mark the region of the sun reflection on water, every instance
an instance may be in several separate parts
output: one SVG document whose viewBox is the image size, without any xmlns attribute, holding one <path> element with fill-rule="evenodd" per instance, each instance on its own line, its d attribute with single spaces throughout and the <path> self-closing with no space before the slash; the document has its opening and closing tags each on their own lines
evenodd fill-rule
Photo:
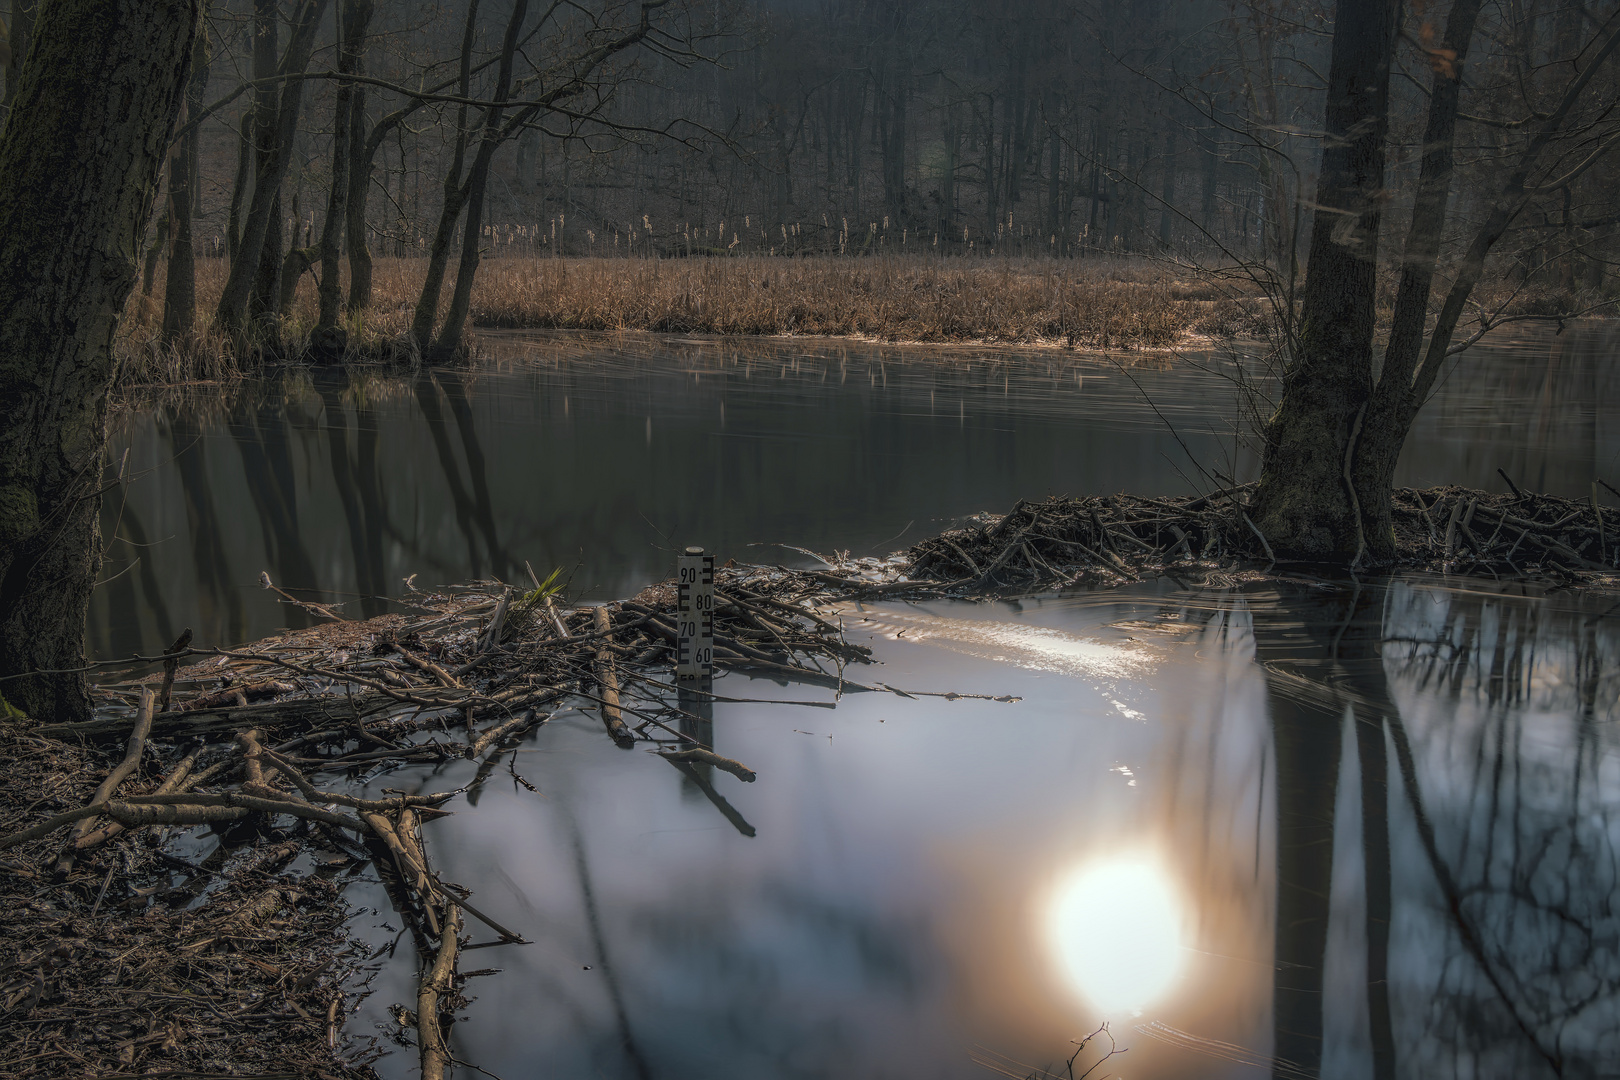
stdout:
<svg viewBox="0 0 1620 1080">
<path fill-rule="evenodd" d="M 1092 1006 L 1111 1014 L 1138 1011 L 1164 996 L 1180 972 L 1182 919 L 1174 885 L 1163 867 L 1150 860 L 1134 858 L 1085 863 L 1060 880 L 1052 894 L 1047 914 L 1047 932 L 1059 972 Z"/>
</svg>

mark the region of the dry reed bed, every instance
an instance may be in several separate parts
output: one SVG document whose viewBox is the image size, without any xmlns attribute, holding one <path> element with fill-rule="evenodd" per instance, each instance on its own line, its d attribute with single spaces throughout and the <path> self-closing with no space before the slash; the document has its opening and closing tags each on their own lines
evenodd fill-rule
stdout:
<svg viewBox="0 0 1620 1080">
<path fill-rule="evenodd" d="M 1240 333 L 1254 321 L 1254 313 L 1190 271 L 1140 260 L 943 259 L 921 256 L 775 258 L 745 257 L 672 260 L 510 257 L 485 260 L 479 269 L 470 318 L 474 327 L 727 334 L 852 336 L 891 342 L 984 342 L 1129 349 L 1170 347 L 1193 333 Z M 126 382 L 161 382 L 224 377 L 233 371 L 222 337 L 206 328 L 175 348 L 157 344 L 162 314 L 162 270 L 149 294 L 137 289 L 127 304 L 116 344 L 126 363 Z M 349 333 L 362 352 L 377 352 L 406 336 L 427 266 L 423 259 L 379 258 L 375 263 L 372 305 Z M 315 279 L 305 276 L 282 334 L 294 347 L 309 335 L 316 318 Z M 225 261 L 204 258 L 197 270 L 199 322 L 206 324 L 225 281 Z"/>
<path fill-rule="evenodd" d="M 893 342 L 1057 343 L 1071 347 L 1110 348 L 1162 347 L 1174 344 L 1212 313 L 1217 295 L 1211 287 L 1145 264 L 1069 262 L 1002 259 L 975 261 L 907 257 L 775 259 L 747 258 L 684 260 L 498 260 L 483 266 L 472 315 L 477 326 L 767 335 L 794 334 L 864 337 Z"/>
</svg>

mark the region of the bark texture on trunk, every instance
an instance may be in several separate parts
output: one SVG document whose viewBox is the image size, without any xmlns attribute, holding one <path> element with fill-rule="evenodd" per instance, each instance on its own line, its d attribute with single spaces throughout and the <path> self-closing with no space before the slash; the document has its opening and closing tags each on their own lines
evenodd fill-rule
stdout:
<svg viewBox="0 0 1620 1080">
<path fill-rule="evenodd" d="M 6 702 L 36 719 L 79 720 L 90 711 L 87 684 L 82 669 L 88 600 L 100 562 L 98 516 L 107 399 L 114 372 L 111 346 L 117 317 L 134 284 L 145 225 L 189 68 L 200 21 L 200 0 L 46 0 L 35 23 L 36 39 L 0 144 L 0 292 L 0 676 L 25 675 L 0 684 Z"/>
<path fill-rule="evenodd" d="M 36 0 L 13 0 L 9 48 L 10 58 L 7 64 L 6 79 L 3 94 L 3 103 L 9 106 L 15 98 L 20 82 L 22 64 L 31 44 L 33 24 L 37 13 Z"/>
<path fill-rule="evenodd" d="M 1350 563 L 1361 554 L 1361 527 L 1348 479 L 1346 453 L 1372 389 L 1371 354 L 1374 326 L 1378 229 L 1383 201 L 1390 65 L 1401 6 L 1399 0 L 1338 0 L 1325 117 L 1325 137 L 1312 230 L 1308 272 L 1291 365 L 1285 373 L 1281 405 L 1268 426 L 1254 517 L 1278 557 Z"/>
<path fill-rule="evenodd" d="M 1417 192 L 1403 255 L 1394 315 L 1378 383 L 1372 394 L 1351 463 L 1351 482 L 1358 496 L 1368 553 L 1377 561 L 1394 556 L 1392 493 L 1393 476 L 1403 442 L 1422 401 L 1413 391 L 1413 383 L 1422 351 L 1433 281 L 1446 222 L 1454 165 L 1454 144 L 1464 64 L 1482 0 L 1454 0 L 1438 55 L 1451 58 L 1435 64 Z"/>
</svg>

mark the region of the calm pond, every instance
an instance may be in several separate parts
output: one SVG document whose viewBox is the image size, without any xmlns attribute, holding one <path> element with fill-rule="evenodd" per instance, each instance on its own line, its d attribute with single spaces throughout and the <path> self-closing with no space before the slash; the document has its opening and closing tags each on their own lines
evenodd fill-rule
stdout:
<svg viewBox="0 0 1620 1080">
<path fill-rule="evenodd" d="M 559 712 L 425 832 L 439 870 L 535 943 L 468 953 L 462 966 L 502 969 L 468 983 L 475 1000 L 452 1035 L 457 1056 L 502 1077 L 1063 1077 L 1074 1040 L 1111 1025 L 1073 1060 L 1075 1076 L 1118 1045 L 1093 1077 L 1333 1076 L 1601 1076 L 1620 1069 L 1620 919 L 1611 900 L 1620 870 L 1620 622 L 1613 597 L 1567 597 L 1474 581 L 1407 578 L 1358 584 L 1299 580 L 1185 590 L 1171 580 L 1021 603 L 850 606 L 841 611 L 851 639 L 876 648 L 875 680 L 908 691 L 1018 697 L 1012 701 L 853 693 L 832 709 L 789 704 L 716 703 L 712 742 L 760 774 L 751 786 L 614 748 L 593 713 Z M 1065 355 L 803 343 L 506 338 L 488 369 L 401 381 L 282 376 L 125 415 L 114 443 L 129 482 L 105 512 L 113 545 L 91 632 L 103 655 L 161 646 L 190 624 L 203 642 L 245 640 L 301 621 L 257 584 L 259 574 L 359 617 L 418 584 L 573 568 L 576 594 L 617 597 L 671 572 L 672 549 L 694 542 L 741 561 L 804 561 L 794 547 L 884 553 L 972 513 L 1051 492 L 1185 492 L 1204 469 L 1245 476 L 1254 465 L 1231 436 L 1236 400 L 1218 364 L 1131 367 Z M 1441 388 L 1403 460 L 1401 483 L 1500 486 L 1499 467 L 1522 485 L 1575 496 L 1620 473 L 1620 401 L 1607 326 L 1495 341 Z M 376 966 L 349 1032 L 387 1041 L 393 1003 L 415 1007 L 409 937 Z M 364 875 L 348 885 L 358 936 L 385 946 L 399 928 L 382 888 Z M 477 780 L 473 764 L 368 777 L 370 788 L 440 789 Z M 831 693 L 729 676 L 719 694 L 827 703 Z M 400 1046 L 378 1066 L 391 1078 L 415 1073 L 415 1051 Z"/>
</svg>

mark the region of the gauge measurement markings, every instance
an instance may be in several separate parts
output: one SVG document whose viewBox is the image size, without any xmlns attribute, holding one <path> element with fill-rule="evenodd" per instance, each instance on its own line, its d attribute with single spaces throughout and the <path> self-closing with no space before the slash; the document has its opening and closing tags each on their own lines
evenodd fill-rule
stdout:
<svg viewBox="0 0 1620 1080">
<path fill-rule="evenodd" d="M 705 553 L 701 547 L 688 547 L 678 559 L 677 593 L 678 633 L 676 675 L 679 680 L 694 680 L 708 678 L 712 675 L 714 643 L 714 555 Z"/>
</svg>

